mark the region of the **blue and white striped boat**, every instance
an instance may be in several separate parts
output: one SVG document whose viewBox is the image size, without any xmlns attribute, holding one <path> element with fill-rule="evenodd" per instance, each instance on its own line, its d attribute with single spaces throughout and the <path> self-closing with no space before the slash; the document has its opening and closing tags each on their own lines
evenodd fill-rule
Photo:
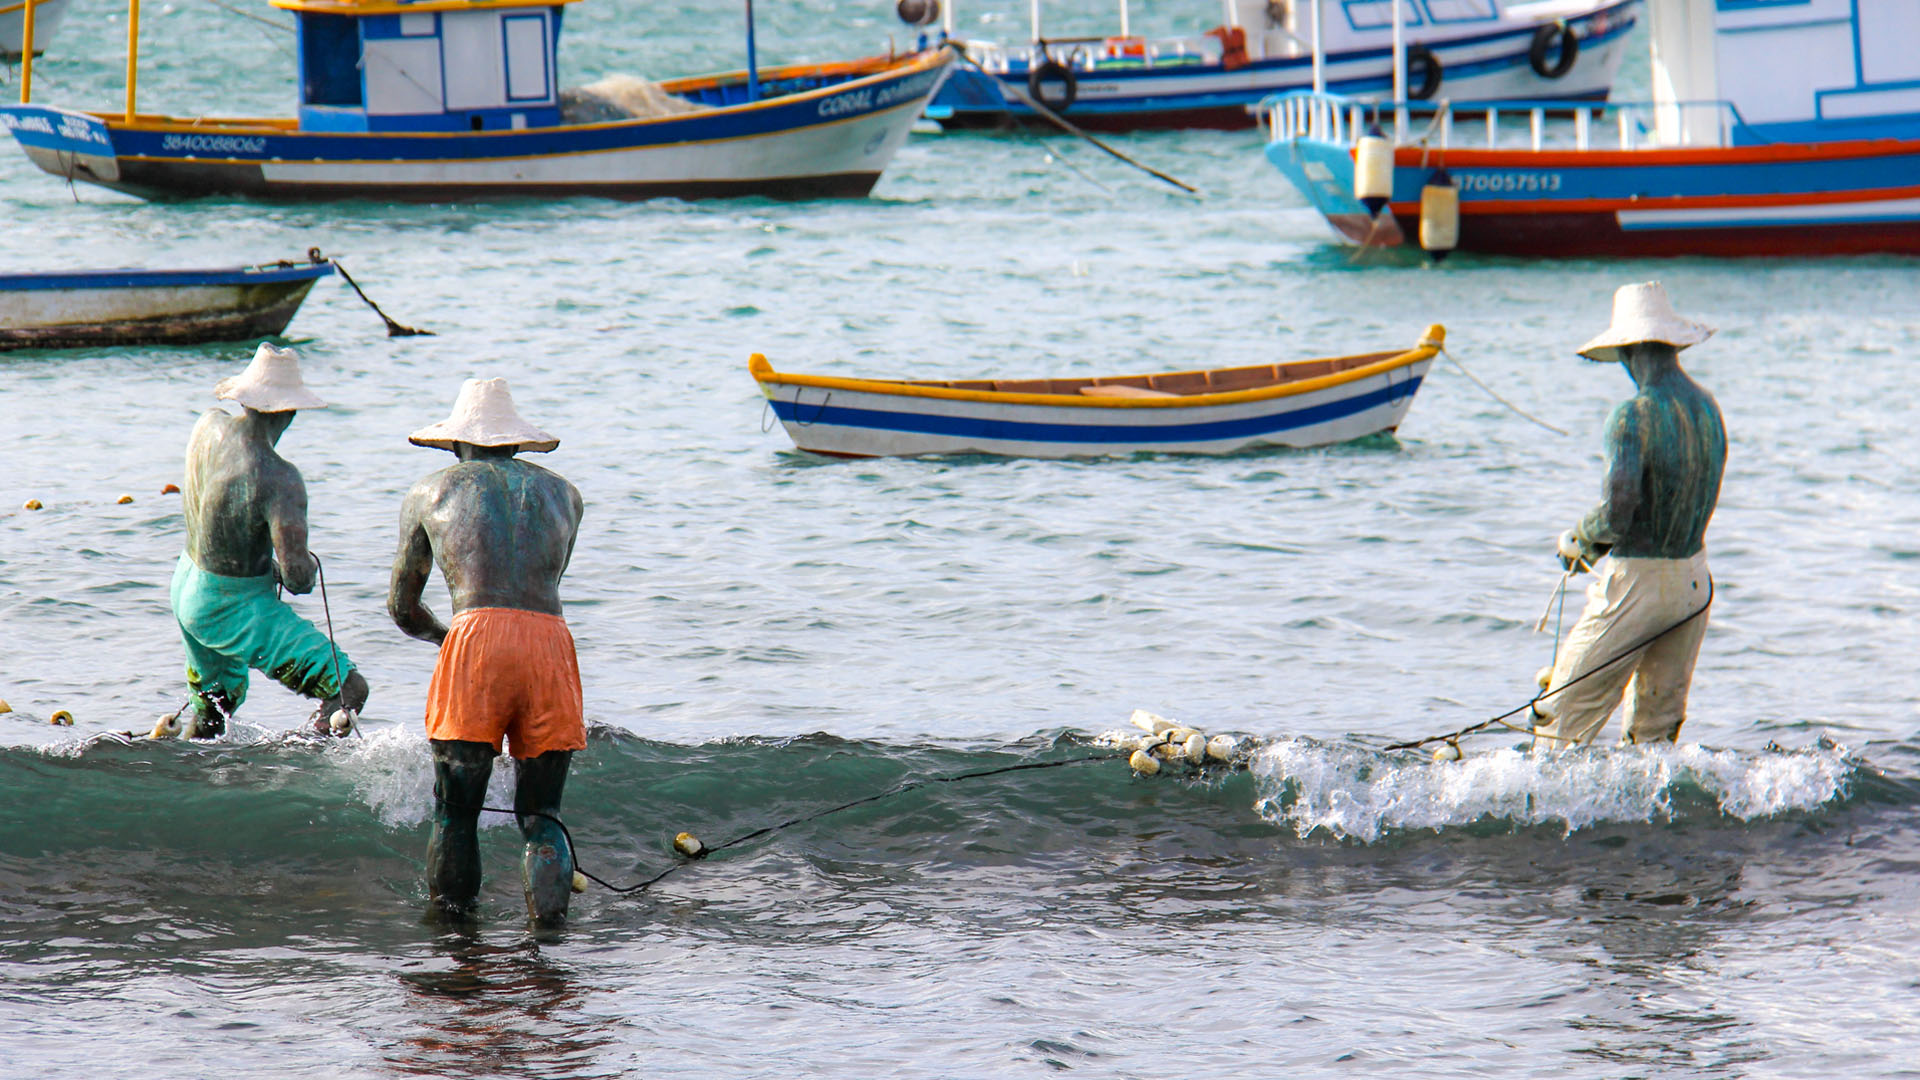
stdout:
<svg viewBox="0 0 1920 1080">
<path fill-rule="evenodd" d="M 1306 447 L 1334 444 L 1397 429 L 1444 340 L 1444 327 L 1433 325 L 1412 349 L 1235 368 L 1096 378 L 897 381 L 777 373 L 762 354 L 753 354 L 748 368 L 798 448 L 831 456 L 856 457 L 974 454 L 1046 458 L 1095 457 L 1140 453 L 1224 454 L 1267 446 Z"/>
<path fill-rule="evenodd" d="M 334 264 L 315 253 L 304 264 L 288 261 L 256 266 L 187 270 L 118 269 L 0 275 L 0 350 L 158 343 L 177 344 L 254 339 L 282 333 L 317 279 L 334 273 Z"/>
<path fill-rule="evenodd" d="M 662 82 L 639 102 L 602 101 L 585 120 L 574 112 L 576 90 L 559 87 L 558 38 L 568 0 L 271 0 L 297 17 L 300 104 L 296 118 L 152 115 L 137 110 L 137 84 L 129 82 L 122 111 L 88 112 L 30 104 L 0 106 L 0 121 L 36 165 L 60 178 L 90 182 L 145 198 L 228 197 L 311 200 L 360 198 L 436 202 L 520 197 L 695 198 L 758 196 L 785 199 L 866 196 L 950 68 L 954 51 L 938 46 L 912 55 L 760 68 L 749 37 L 749 67 L 743 71 Z"/>
</svg>

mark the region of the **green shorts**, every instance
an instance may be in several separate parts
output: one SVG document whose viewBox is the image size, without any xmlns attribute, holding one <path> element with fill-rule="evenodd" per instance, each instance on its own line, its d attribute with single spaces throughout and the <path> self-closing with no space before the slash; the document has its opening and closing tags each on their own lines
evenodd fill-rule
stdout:
<svg viewBox="0 0 1920 1080">
<path fill-rule="evenodd" d="M 176 565 L 169 594 L 186 651 L 186 676 L 190 690 L 198 697 L 218 688 L 236 708 L 246 699 L 250 668 L 261 670 L 291 690 L 312 698 L 333 698 L 354 666 L 344 652 L 336 653 L 327 637 L 280 599 L 273 575 L 234 577 L 205 572 L 184 552 Z"/>
</svg>

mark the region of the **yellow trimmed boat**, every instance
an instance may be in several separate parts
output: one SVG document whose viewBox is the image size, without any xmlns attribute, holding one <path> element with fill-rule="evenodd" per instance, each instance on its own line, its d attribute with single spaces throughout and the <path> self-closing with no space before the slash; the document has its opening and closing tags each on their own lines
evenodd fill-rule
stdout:
<svg viewBox="0 0 1920 1080">
<path fill-rule="evenodd" d="M 1144 452 L 1222 454 L 1269 446 L 1306 447 L 1334 444 L 1397 429 L 1445 339 L 1445 329 L 1436 323 L 1409 349 L 1232 368 L 1107 377 L 957 380 L 874 380 L 776 372 L 763 354 L 752 355 L 748 369 L 797 447 L 811 452 L 848 457 L 977 454 L 1047 458 L 1094 457 Z"/>
</svg>

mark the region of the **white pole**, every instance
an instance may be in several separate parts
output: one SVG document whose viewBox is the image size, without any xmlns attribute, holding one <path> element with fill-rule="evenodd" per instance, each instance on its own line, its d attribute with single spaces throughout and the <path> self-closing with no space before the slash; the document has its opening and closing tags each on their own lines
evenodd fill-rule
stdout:
<svg viewBox="0 0 1920 1080">
<path fill-rule="evenodd" d="M 1392 0 L 1392 48 L 1395 139 L 1396 145 L 1401 138 L 1403 106 L 1407 99 L 1407 79 L 1403 19 L 1403 0 Z"/>
<path fill-rule="evenodd" d="M 1313 91 L 1318 95 L 1326 92 L 1325 73 L 1325 60 L 1321 24 L 1321 12 L 1322 0 L 1311 0 L 1311 36 Z"/>
<path fill-rule="evenodd" d="M 1224 22 L 1229 27 L 1238 25 L 1237 12 L 1232 0 L 1223 0 Z"/>
<path fill-rule="evenodd" d="M 948 37 L 952 37 L 955 25 L 954 0 L 948 0 L 942 7 L 943 29 Z"/>
<path fill-rule="evenodd" d="M 1129 4 L 1128 0 L 1119 0 L 1120 32 L 1121 37 L 1130 37 Z"/>
<path fill-rule="evenodd" d="M 1030 7 L 1032 40 L 1037 43 L 1041 40 L 1041 25 L 1040 0 L 1032 0 Z"/>
</svg>

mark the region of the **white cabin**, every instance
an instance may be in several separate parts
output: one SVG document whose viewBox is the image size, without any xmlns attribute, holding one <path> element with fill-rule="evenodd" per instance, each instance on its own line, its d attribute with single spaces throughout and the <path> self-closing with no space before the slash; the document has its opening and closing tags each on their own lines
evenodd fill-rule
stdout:
<svg viewBox="0 0 1920 1080">
<path fill-rule="evenodd" d="M 1920 0 L 1650 0 L 1654 91 L 1661 143 L 1677 147 L 1920 136 Z"/>
</svg>

